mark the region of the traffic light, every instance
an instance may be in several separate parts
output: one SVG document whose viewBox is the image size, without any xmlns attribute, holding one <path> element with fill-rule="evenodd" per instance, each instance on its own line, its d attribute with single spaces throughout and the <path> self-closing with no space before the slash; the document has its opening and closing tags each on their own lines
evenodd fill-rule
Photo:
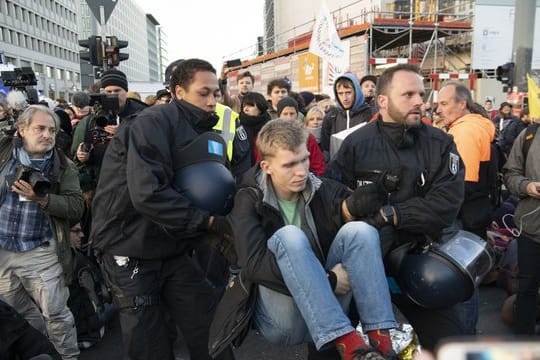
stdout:
<svg viewBox="0 0 540 360">
<path fill-rule="evenodd" d="M 497 80 L 508 86 L 510 88 L 512 88 L 514 80 L 514 73 L 515 63 L 511 62 L 509 62 L 497 67 L 496 72 L 496 76 Z"/>
<path fill-rule="evenodd" d="M 106 51 L 107 61 L 109 66 L 118 66 L 120 62 L 128 59 L 130 54 L 120 52 L 120 49 L 126 48 L 128 45 L 128 41 L 122 40 L 118 40 L 117 36 L 107 36 L 108 43 L 106 47 Z"/>
<path fill-rule="evenodd" d="M 83 60 L 89 61 L 92 65 L 97 66 L 101 66 L 103 63 L 103 48 L 102 37 L 93 35 L 87 39 L 83 40 L 79 40 L 79 45 L 84 48 L 88 48 L 88 51 L 80 51 L 80 58 Z"/>
</svg>

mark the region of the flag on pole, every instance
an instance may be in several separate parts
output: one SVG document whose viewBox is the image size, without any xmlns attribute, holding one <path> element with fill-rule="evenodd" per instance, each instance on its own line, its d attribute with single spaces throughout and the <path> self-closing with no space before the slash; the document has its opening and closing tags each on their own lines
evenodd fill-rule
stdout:
<svg viewBox="0 0 540 360">
<path fill-rule="evenodd" d="M 345 50 L 341 40 L 338 34 L 332 17 L 328 9 L 326 2 L 323 0 L 320 11 L 315 23 L 312 34 L 309 51 L 310 52 L 322 58 L 334 63 L 344 62 Z"/>
<path fill-rule="evenodd" d="M 527 74 L 528 84 L 528 102 L 530 117 L 537 122 L 540 118 L 540 88 L 530 76 L 531 75 Z"/>
</svg>

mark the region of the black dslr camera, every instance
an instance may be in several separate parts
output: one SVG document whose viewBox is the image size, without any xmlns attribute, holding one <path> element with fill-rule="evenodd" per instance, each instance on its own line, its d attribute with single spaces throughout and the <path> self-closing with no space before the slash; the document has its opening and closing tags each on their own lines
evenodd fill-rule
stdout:
<svg viewBox="0 0 540 360">
<path fill-rule="evenodd" d="M 50 187 L 50 182 L 44 175 L 44 174 L 37 170 L 20 164 L 18 164 L 17 168 L 14 174 L 5 177 L 9 187 L 13 186 L 13 183 L 19 180 L 23 180 L 27 182 L 31 185 L 34 192 L 38 197 L 43 197 L 48 194 Z"/>
<path fill-rule="evenodd" d="M 89 105 L 93 107 L 93 119 L 97 126 L 103 128 L 108 125 L 116 125 L 116 119 L 119 109 L 119 100 L 117 95 L 107 94 L 103 94 L 90 94 L 90 101 Z"/>
<path fill-rule="evenodd" d="M 84 149 L 87 153 L 92 149 L 94 145 L 108 143 L 112 135 L 103 129 L 108 125 L 116 125 L 117 123 L 116 119 L 119 109 L 119 100 L 117 95 L 107 94 L 90 94 L 90 101 L 89 105 L 93 107 L 93 115 L 90 121 L 94 124 L 91 128 L 90 141 L 85 141 L 84 145 Z"/>
</svg>

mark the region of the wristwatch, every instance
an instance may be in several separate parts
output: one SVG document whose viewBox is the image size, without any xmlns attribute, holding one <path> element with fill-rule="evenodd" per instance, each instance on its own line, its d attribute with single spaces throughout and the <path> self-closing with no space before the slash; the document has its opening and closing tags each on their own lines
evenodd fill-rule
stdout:
<svg viewBox="0 0 540 360">
<path fill-rule="evenodd" d="M 384 205 L 381 209 L 383 217 L 384 218 L 385 218 L 386 223 L 394 225 L 395 212 L 393 206 L 389 205 Z"/>
</svg>

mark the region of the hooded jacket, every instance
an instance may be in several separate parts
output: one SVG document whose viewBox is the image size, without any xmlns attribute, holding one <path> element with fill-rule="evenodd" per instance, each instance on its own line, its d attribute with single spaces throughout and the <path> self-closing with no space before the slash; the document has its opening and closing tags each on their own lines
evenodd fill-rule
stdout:
<svg viewBox="0 0 540 360">
<path fill-rule="evenodd" d="M 328 153 L 330 149 L 330 137 L 334 134 L 352 127 L 364 122 L 369 121 L 372 116 L 372 112 L 370 106 L 364 103 L 364 98 L 359 81 L 353 73 L 346 73 L 335 80 L 334 85 L 334 95 L 337 103 L 336 107 L 329 111 L 326 115 L 324 119 L 321 133 L 320 146 L 325 153 Z M 343 78 L 350 80 L 353 84 L 355 95 L 354 103 L 350 109 L 344 109 L 337 95 L 336 83 Z"/>
</svg>

